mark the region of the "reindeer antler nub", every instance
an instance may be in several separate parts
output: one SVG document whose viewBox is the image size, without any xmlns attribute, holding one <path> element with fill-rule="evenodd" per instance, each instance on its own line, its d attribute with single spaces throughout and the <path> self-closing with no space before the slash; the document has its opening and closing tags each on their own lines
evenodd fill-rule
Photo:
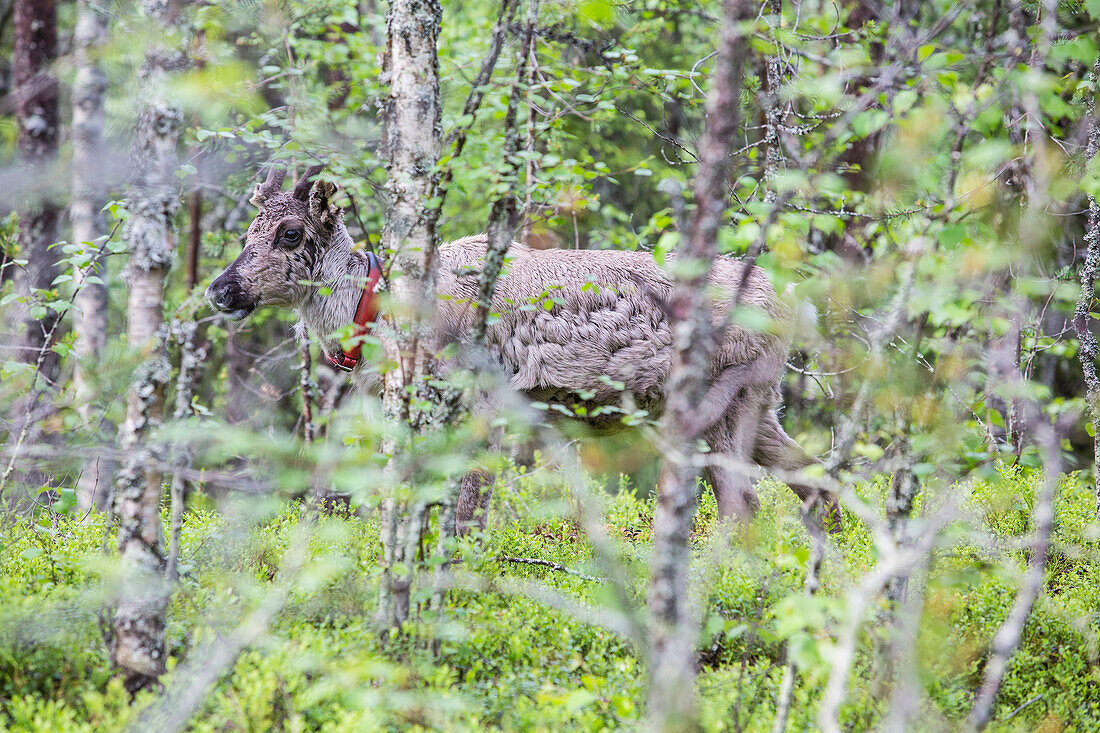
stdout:
<svg viewBox="0 0 1100 733">
<path fill-rule="evenodd" d="M 293 189 L 293 197 L 303 202 L 307 202 L 309 198 L 309 193 L 311 186 L 311 179 L 323 170 L 324 165 L 311 165 L 300 178 Z"/>
<path fill-rule="evenodd" d="M 250 201 L 254 205 L 261 206 L 272 196 L 280 191 L 286 174 L 286 170 L 275 166 L 272 166 L 264 183 L 259 185 L 256 190 Z"/>
</svg>

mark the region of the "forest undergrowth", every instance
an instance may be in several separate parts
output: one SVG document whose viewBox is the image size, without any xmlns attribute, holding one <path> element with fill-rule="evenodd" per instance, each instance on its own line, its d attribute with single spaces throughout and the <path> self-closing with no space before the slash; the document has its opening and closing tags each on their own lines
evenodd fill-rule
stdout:
<svg viewBox="0 0 1100 733">
<path fill-rule="evenodd" d="M 495 496 L 488 530 L 480 539 L 468 538 L 448 576 L 452 590 L 441 614 L 425 612 L 399 635 L 380 637 L 374 627 L 379 546 L 377 515 L 314 518 L 302 504 L 252 497 L 214 503 L 200 494 L 192 497 L 181 535 L 180 583 L 169 608 L 167 690 L 172 690 L 188 663 L 201 669 L 206 651 L 226 642 L 277 593 L 282 602 L 265 632 L 217 682 L 189 730 L 632 730 L 639 722 L 645 697 L 645 665 L 629 640 L 597 623 L 616 606 L 585 533 L 572 518 L 571 501 L 551 470 L 512 469 Z M 877 559 L 871 535 L 849 514 L 843 532 L 830 539 L 820 593 L 810 598 L 802 590 L 809 544 L 793 498 L 784 486 L 767 480 L 760 487 L 762 510 L 752 525 L 733 538 L 716 522 L 713 499 L 704 491 L 693 534 L 695 586 L 703 619 L 699 658 L 700 719 L 706 730 L 770 730 L 788 642 L 800 670 L 791 712 L 791 730 L 812 730 L 846 598 Z M 44 511 L 8 527 L 0 546 L 0 729 L 15 731 L 100 731 L 125 729 L 155 696 L 145 691 L 132 706 L 102 642 L 101 612 L 116 564 L 103 552 L 105 515 L 73 512 Z M 1031 504 L 1040 477 L 1034 469 L 1003 469 L 971 486 L 950 488 L 968 497 L 958 519 L 941 533 L 926 574 L 915 576 L 908 591 L 924 597 L 915 654 L 922 700 L 916 730 L 955 730 L 966 720 L 992 639 L 1008 613 L 1025 566 Z M 1060 480 L 1047 580 L 1005 677 L 991 730 L 1100 730 L 1100 546 L 1089 484 L 1074 473 Z M 591 486 L 637 605 L 644 600 L 651 541 L 652 500 L 640 497 L 624 478 L 618 486 Z M 880 690 L 892 672 L 883 668 L 885 599 L 871 603 L 859 641 L 842 722 L 848 729 L 872 730 L 887 711 Z M 879 506 L 890 480 L 883 474 L 856 491 Z M 554 592 L 541 601 L 529 591 L 537 581 Z M 296 542 L 306 547 L 299 561 L 287 561 Z M 414 589 L 413 601 L 424 601 L 433 589 Z M 925 507 L 939 498 L 926 490 Z"/>
</svg>

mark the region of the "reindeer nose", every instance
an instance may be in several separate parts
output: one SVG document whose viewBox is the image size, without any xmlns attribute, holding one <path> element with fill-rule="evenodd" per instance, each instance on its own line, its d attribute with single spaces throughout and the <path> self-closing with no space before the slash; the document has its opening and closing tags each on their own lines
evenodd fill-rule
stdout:
<svg viewBox="0 0 1100 733">
<path fill-rule="evenodd" d="M 228 299 L 228 289 L 225 282 L 218 278 L 213 281 L 207 289 L 205 294 L 207 299 L 215 309 L 222 311 L 228 310 L 229 306 Z"/>
<path fill-rule="evenodd" d="M 236 280 L 234 275 L 231 271 L 228 275 L 224 273 L 213 281 L 207 289 L 206 294 L 207 299 L 216 310 L 232 320 L 241 320 L 251 314 L 257 305 L 256 301 L 251 299 Z"/>
</svg>

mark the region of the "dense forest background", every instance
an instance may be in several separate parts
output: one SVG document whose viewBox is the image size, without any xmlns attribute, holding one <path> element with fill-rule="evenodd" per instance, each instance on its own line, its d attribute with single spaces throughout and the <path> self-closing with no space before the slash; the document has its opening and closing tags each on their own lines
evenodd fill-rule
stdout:
<svg viewBox="0 0 1100 733">
<path fill-rule="evenodd" d="M 1100 723 L 1100 569 L 1095 417 L 1100 409 L 1094 291 L 1100 256 L 1099 2 L 742 1 L 491 0 L 454 3 L 329 0 L 0 0 L 0 413 L 0 727 L 16 730 L 444 729 L 869 730 L 1095 730 Z M 639 430 L 611 440 L 524 411 L 429 421 L 464 382 L 426 373 L 375 394 L 358 392 L 295 327 L 294 312 L 269 307 L 238 323 L 213 313 L 203 291 L 241 249 L 256 185 L 276 165 L 293 181 L 321 163 L 356 246 L 395 262 L 394 213 L 413 206 L 424 247 L 484 231 L 537 248 L 646 250 L 663 264 L 670 254 L 733 257 L 758 264 L 799 316 L 782 392 L 782 424 L 820 463 L 799 477 L 841 497 L 845 528 L 827 536 L 774 475 L 760 482 L 761 511 L 747 526 L 718 521 L 711 495 L 695 482 L 708 448 L 683 439 L 682 413 L 625 415 Z M 458 538 L 446 525 L 460 475 L 474 467 L 497 474 L 485 531 Z M 416 290 L 416 261 L 391 286 L 392 304 Z M 370 337 L 363 354 L 385 372 L 390 346 Z M 406 165 L 400 151 L 421 141 L 435 165 Z M 401 128 L 403 104 L 440 117 Z M 710 235 L 696 225 L 714 205 L 722 217 Z M 768 328 L 752 311 L 734 309 L 740 326 Z M 502 452 L 486 449 L 492 431 L 506 434 Z M 696 389 L 687 366 L 674 383 Z"/>
</svg>

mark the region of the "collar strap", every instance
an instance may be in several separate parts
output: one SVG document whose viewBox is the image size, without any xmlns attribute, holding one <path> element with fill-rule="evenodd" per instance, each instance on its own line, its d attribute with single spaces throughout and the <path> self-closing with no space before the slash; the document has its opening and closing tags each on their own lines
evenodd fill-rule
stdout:
<svg viewBox="0 0 1100 733">
<path fill-rule="evenodd" d="M 341 371 L 350 372 L 357 366 L 360 356 L 363 337 L 369 333 L 378 316 L 378 300 L 374 291 L 382 272 L 378 257 L 373 252 L 365 252 L 369 265 L 367 280 L 361 292 L 353 322 L 355 332 L 353 336 L 354 346 L 349 350 L 342 350 L 334 355 L 324 352 L 325 357 L 330 365 Z"/>
</svg>

